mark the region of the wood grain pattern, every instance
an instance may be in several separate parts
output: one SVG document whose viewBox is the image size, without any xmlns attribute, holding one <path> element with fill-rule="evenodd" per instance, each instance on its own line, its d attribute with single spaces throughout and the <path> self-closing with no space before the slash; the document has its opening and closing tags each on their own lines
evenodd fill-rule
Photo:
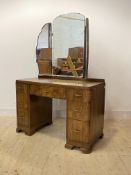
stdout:
<svg viewBox="0 0 131 175">
<path fill-rule="evenodd" d="M 89 124 L 88 122 L 84 122 L 79 120 L 73 120 L 69 119 L 67 120 L 68 130 L 67 134 L 68 142 L 70 145 L 70 141 L 74 141 L 80 143 L 80 144 L 84 143 L 88 143 L 89 139 Z M 78 144 L 74 145 L 72 146 L 78 146 L 76 145 Z"/>
<path fill-rule="evenodd" d="M 72 81 L 73 80 L 47 79 L 49 78 L 42 79 L 38 79 L 34 78 L 36 79 L 17 80 L 16 87 L 17 85 L 17 122 L 18 120 L 17 127 L 17 131 L 22 130 L 28 135 L 32 135 L 37 130 L 42 127 L 46 124 L 52 124 L 52 98 L 65 99 L 67 100 L 67 113 L 66 142 L 65 147 L 68 148 L 78 147 L 85 153 L 90 153 L 93 145 L 103 134 L 104 116 L 104 103 L 105 85 L 103 81 L 101 82 L 85 80 L 81 81 L 76 80 Z M 23 115 L 22 121 L 21 119 L 21 115 Z"/>
<path fill-rule="evenodd" d="M 49 85 L 44 85 L 44 87 L 41 85 L 30 85 L 30 94 L 38 96 L 44 96 L 53 98 L 57 98 L 64 99 L 65 97 L 65 89 L 62 87 L 53 87 L 52 85 L 52 87 Z"/>
<path fill-rule="evenodd" d="M 17 125 L 17 129 L 16 129 L 18 132 L 22 130 L 26 130 L 24 131 L 27 132 L 27 128 L 29 127 L 29 112 L 30 106 L 27 105 L 29 105 L 28 101 L 29 99 L 28 94 L 28 90 L 29 86 L 26 84 L 17 83 L 16 85 L 16 89 L 17 97 L 16 95 L 17 109 L 17 118 L 18 116 Z"/>
</svg>

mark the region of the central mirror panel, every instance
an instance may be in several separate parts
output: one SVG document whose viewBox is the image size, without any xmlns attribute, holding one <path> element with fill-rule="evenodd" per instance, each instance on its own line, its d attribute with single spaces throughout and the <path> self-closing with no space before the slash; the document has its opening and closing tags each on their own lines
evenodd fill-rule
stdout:
<svg viewBox="0 0 131 175">
<path fill-rule="evenodd" d="M 59 75 L 75 76 L 79 76 L 83 77 L 84 57 L 84 37 L 85 21 L 85 17 L 82 15 L 78 13 L 68 13 L 70 14 L 61 15 L 55 18 L 53 22 L 53 29 L 52 56 L 52 74 Z"/>
</svg>

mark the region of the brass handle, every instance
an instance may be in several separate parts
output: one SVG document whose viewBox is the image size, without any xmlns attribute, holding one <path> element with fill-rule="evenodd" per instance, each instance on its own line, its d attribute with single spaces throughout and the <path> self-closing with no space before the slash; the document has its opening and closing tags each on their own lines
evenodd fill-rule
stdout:
<svg viewBox="0 0 131 175">
<path fill-rule="evenodd" d="M 75 97 L 82 97 L 82 94 L 75 94 Z"/>
<path fill-rule="evenodd" d="M 73 130 L 73 131 L 78 133 L 79 132 L 81 131 L 77 129 Z"/>
<path fill-rule="evenodd" d="M 81 113 L 82 111 L 82 107 L 80 107 L 73 110 L 75 112 Z"/>
<path fill-rule="evenodd" d="M 76 109 L 74 109 L 74 112 L 80 112 L 80 110 Z"/>
</svg>

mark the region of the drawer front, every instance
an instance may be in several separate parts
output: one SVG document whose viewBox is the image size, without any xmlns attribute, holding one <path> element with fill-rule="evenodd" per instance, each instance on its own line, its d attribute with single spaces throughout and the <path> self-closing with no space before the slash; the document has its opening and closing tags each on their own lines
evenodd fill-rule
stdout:
<svg viewBox="0 0 131 175">
<path fill-rule="evenodd" d="M 43 85 L 45 86 L 37 85 L 30 85 L 30 94 L 32 95 L 41 96 L 52 97 L 52 88 L 49 86 Z"/>
<path fill-rule="evenodd" d="M 68 115 L 67 113 L 68 118 L 80 120 L 85 121 L 89 121 L 90 119 L 90 110 L 91 112 L 90 107 L 90 103 L 83 103 L 82 101 L 80 105 L 74 104 L 74 101 L 70 101 L 67 103 L 68 107 L 68 112 L 67 110 Z"/>
<path fill-rule="evenodd" d="M 67 91 L 67 95 L 68 99 L 72 100 L 70 101 L 75 101 L 75 103 L 81 105 L 81 100 L 83 103 L 88 102 L 90 101 L 91 95 L 89 94 L 91 94 L 89 90 L 81 89 L 82 88 L 76 89 L 75 88 L 73 89 L 74 88 L 70 89 Z"/>
<path fill-rule="evenodd" d="M 90 92 L 89 90 L 81 89 L 71 89 L 67 92 L 68 102 L 67 100 L 68 115 L 67 113 L 68 117 L 68 118 L 80 120 L 85 121 L 89 121 L 90 119 L 90 105 L 91 97 Z"/>
<path fill-rule="evenodd" d="M 28 86 L 24 84 L 18 84 L 17 82 L 16 87 L 16 92 L 17 108 L 17 121 L 18 125 L 23 126 L 28 126 L 29 122 L 28 113 L 28 96 L 27 98 L 28 94 Z"/>
<path fill-rule="evenodd" d="M 88 122 L 84 122 L 76 120 L 68 119 L 67 121 L 68 131 L 67 136 L 70 141 L 80 142 L 87 143 L 89 140 L 89 124 Z"/>
<path fill-rule="evenodd" d="M 65 88 L 63 87 L 52 87 L 52 97 L 54 98 L 58 98 L 65 99 Z"/>
<path fill-rule="evenodd" d="M 39 85 L 41 86 L 37 85 L 30 85 L 30 93 L 31 95 L 42 96 L 53 98 L 63 98 L 61 99 L 65 98 L 65 89 L 62 87 L 49 86 L 45 85 Z"/>
</svg>

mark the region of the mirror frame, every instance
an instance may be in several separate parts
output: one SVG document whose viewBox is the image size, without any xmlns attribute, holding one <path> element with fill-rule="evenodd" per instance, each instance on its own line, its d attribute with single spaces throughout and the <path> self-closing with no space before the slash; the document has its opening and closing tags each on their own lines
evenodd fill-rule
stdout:
<svg viewBox="0 0 131 175">
<path fill-rule="evenodd" d="M 89 57 L 89 20 L 87 17 L 85 20 L 85 24 L 84 39 L 84 67 L 83 74 L 83 78 L 88 78 L 88 71 Z"/>
</svg>

